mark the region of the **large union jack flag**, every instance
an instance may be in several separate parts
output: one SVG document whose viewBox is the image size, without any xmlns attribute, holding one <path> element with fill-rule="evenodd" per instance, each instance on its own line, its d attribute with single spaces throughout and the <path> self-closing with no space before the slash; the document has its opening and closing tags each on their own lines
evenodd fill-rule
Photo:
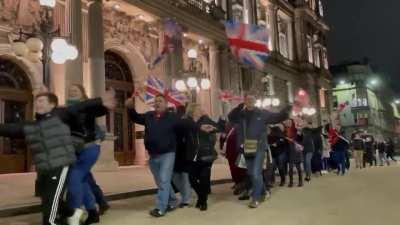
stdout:
<svg viewBox="0 0 400 225">
<path fill-rule="evenodd" d="M 240 23 L 233 21 L 226 21 L 225 24 L 226 33 L 228 38 L 232 53 L 237 59 L 246 64 L 254 67 L 261 70 L 265 67 L 265 64 L 270 52 L 268 45 L 269 36 L 265 28 L 252 24 L 246 24 Z"/>
<path fill-rule="evenodd" d="M 149 105 L 153 105 L 154 104 L 154 100 L 156 96 L 161 94 L 164 95 L 169 105 L 169 106 L 173 106 L 177 107 L 183 105 L 184 105 L 185 101 L 187 100 L 185 95 L 177 90 L 175 89 L 169 89 L 165 86 L 164 82 L 156 77 L 151 75 L 146 79 L 145 84 L 144 102 Z"/>
</svg>

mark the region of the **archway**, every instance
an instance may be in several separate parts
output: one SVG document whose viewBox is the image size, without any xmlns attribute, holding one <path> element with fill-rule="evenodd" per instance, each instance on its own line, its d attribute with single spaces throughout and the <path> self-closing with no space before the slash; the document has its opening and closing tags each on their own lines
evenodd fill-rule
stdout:
<svg viewBox="0 0 400 225">
<path fill-rule="evenodd" d="M 113 88 L 116 92 L 116 97 L 118 102 L 117 107 L 114 111 L 107 116 L 107 127 L 108 131 L 113 133 L 118 138 L 115 140 L 114 149 L 115 159 L 118 161 L 120 166 L 125 165 L 133 165 L 135 156 L 135 137 L 134 126 L 129 121 L 126 108 L 124 106 L 125 100 L 131 96 L 134 90 L 133 77 L 134 71 L 130 70 L 129 66 L 121 56 L 113 51 L 107 50 L 105 53 L 105 65 L 106 87 L 109 88 Z"/>
<path fill-rule="evenodd" d="M 28 75 L 20 66 L 9 59 L 1 58 L 0 56 L 0 123 L 13 123 L 32 119 L 33 104 L 32 87 Z M 23 140 L 19 140 L 6 138 L 0 138 L 0 173 L 5 173 L 26 172 L 30 170 L 31 164 L 31 157 L 29 152 L 27 151 L 25 143 Z"/>
</svg>

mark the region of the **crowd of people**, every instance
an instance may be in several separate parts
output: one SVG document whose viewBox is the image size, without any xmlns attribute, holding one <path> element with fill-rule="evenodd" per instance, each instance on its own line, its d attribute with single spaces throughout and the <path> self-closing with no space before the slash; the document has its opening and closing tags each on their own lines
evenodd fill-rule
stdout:
<svg viewBox="0 0 400 225">
<path fill-rule="evenodd" d="M 294 187 L 294 167 L 296 170 L 298 187 L 303 187 L 304 181 L 311 182 L 312 174 L 322 175 L 336 169 L 338 175 L 344 175 L 349 167 L 349 149 L 353 149 L 357 168 L 363 168 L 366 164 L 389 163 L 389 158 L 394 159 L 394 145 L 390 139 L 376 142 L 372 136 L 362 131 L 355 132 L 350 140 L 344 136 L 339 126 L 334 127 L 328 124 L 318 127 L 314 125 L 311 118 L 290 118 L 292 107 L 287 106 L 277 113 L 255 107 L 256 95 L 247 92 L 243 102 L 233 109 L 226 119 L 222 117 L 215 123 L 202 109 L 200 104 L 192 103 L 173 109 L 168 108 L 166 99 L 162 94 L 155 97 L 154 110 L 142 114 L 135 110 L 133 97 L 125 102 L 130 121 L 145 126 L 144 143 L 149 155 L 149 166 L 158 189 L 154 209 L 149 212 L 152 217 L 161 217 L 176 209 L 191 206 L 192 190 L 197 194 L 197 201 L 195 207 L 202 211 L 208 210 L 208 197 L 211 192 L 211 168 L 219 154 L 226 156 L 234 184 L 233 193 L 239 196 L 239 200 L 250 200 L 248 206 L 255 209 L 271 195 L 271 190 L 275 185 L 277 170 L 280 178 L 280 186 Z M 114 91 L 108 90 L 101 98 L 89 99 L 81 85 L 71 85 L 65 107 L 59 107 L 57 96 L 48 92 L 35 95 L 35 121 L 10 124 L 0 124 L 0 136 L 15 138 L 24 138 L 32 151 L 33 159 L 38 175 L 38 191 L 42 201 L 43 225 L 65 224 L 74 225 L 98 223 L 102 214 L 110 208 L 91 171 L 100 154 L 100 143 L 104 136 L 104 131 L 96 124 L 96 118 L 106 115 L 109 110 L 114 110 L 116 103 Z M 374 157 L 374 149 L 378 150 L 378 157 Z M 180 195 L 180 200 L 175 196 L 178 191 Z"/>
</svg>

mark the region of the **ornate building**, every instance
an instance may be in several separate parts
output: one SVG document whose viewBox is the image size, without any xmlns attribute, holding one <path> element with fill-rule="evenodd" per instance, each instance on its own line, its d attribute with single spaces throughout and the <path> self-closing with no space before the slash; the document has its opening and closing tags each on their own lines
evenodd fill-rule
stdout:
<svg viewBox="0 0 400 225">
<path fill-rule="evenodd" d="M 132 95 L 135 89 L 140 88 L 147 75 L 152 74 L 172 85 L 176 79 L 184 78 L 193 63 L 197 74 L 210 79 L 212 86 L 210 90 L 199 90 L 196 98 L 211 115 L 216 116 L 227 112 L 232 106 L 228 104 L 221 104 L 218 99 L 219 89 L 232 89 L 237 95 L 249 89 L 258 89 L 268 95 L 278 96 L 283 104 L 292 102 L 295 94 L 300 88 L 308 91 L 313 98 L 313 104 L 319 109 L 317 122 L 328 119 L 330 105 L 326 99 L 325 90 L 330 89 L 330 77 L 327 58 L 326 37 L 329 29 L 323 19 L 324 5 L 318 0 L 67 0 L 58 0 L 52 14 L 54 24 L 60 27 L 62 36 L 70 36 L 71 42 L 78 48 L 79 54 L 78 58 L 63 65 L 51 64 L 50 88 L 60 97 L 60 102 L 64 101 L 67 87 L 74 83 L 84 84 L 90 96 L 100 96 L 107 86 L 116 89 L 119 104 L 116 110 L 108 115 L 104 123 L 111 134 L 104 143 L 99 169 L 115 169 L 117 165 L 143 165 L 147 161 L 143 142 L 143 127 L 129 124 L 126 112 L 123 107 L 124 100 Z M 12 50 L 12 43 L 17 37 L 17 31 L 21 28 L 28 30 L 39 26 L 42 15 L 38 0 L 0 0 L 0 122 L 10 122 L 32 118 L 32 95 L 42 87 L 42 64 L 26 57 L 17 57 Z M 255 71 L 237 62 L 230 54 L 225 35 L 223 22 L 226 18 L 265 26 L 270 32 L 270 47 L 272 52 L 265 71 Z M 30 154 L 24 150 L 23 143 L 16 140 L 0 139 L 0 172 L 21 172 L 30 170 Z M 172 18 L 183 27 L 184 32 L 181 40 L 162 62 L 153 68 L 148 67 L 161 50 L 165 31 L 161 21 L 165 18 Z M 197 59 L 189 59 L 187 52 L 194 48 L 198 53 Z M 148 108 L 141 101 L 135 101 L 139 111 L 144 111 Z M 265 77 L 269 78 L 268 88 L 260 81 Z"/>
</svg>

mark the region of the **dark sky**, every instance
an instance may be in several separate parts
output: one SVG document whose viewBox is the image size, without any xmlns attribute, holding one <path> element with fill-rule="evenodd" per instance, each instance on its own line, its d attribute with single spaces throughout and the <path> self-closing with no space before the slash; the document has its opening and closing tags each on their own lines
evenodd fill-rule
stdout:
<svg viewBox="0 0 400 225">
<path fill-rule="evenodd" d="M 398 93 L 400 93 L 400 3 L 399 0 L 325 0 L 326 20 L 330 26 L 331 30 L 328 36 L 328 43 L 330 64 L 335 64 L 345 60 L 362 60 L 363 57 L 368 57 L 371 63 L 379 74 L 383 74 L 391 83 Z"/>
</svg>

